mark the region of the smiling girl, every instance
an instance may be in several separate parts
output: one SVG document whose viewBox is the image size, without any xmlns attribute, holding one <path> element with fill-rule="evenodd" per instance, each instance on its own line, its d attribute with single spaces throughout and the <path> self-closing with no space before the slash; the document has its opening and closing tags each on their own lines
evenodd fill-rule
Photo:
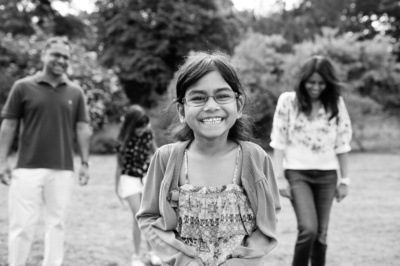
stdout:
<svg viewBox="0 0 400 266">
<path fill-rule="evenodd" d="M 247 118 L 243 113 L 245 102 L 245 94 L 234 67 L 227 55 L 220 53 L 211 53 L 197 52 L 187 58 L 179 70 L 176 79 L 176 106 L 180 124 L 172 130 L 174 138 L 177 142 L 163 146 L 157 150 L 150 164 L 140 210 L 137 217 L 141 230 L 163 261 L 163 265 L 195 266 L 200 265 L 262 265 L 262 260 L 276 244 L 276 216 L 280 209 L 279 195 L 270 158 L 262 148 L 248 140 L 253 139 Z"/>
</svg>

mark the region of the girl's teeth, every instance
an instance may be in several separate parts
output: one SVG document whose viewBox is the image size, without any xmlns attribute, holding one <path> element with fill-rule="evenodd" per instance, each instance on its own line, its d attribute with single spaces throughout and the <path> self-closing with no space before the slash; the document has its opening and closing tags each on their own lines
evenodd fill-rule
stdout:
<svg viewBox="0 0 400 266">
<path fill-rule="evenodd" d="M 203 119 L 203 123 L 208 124 L 213 124 L 220 123 L 222 119 L 220 118 L 206 118 L 208 119 Z"/>
</svg>

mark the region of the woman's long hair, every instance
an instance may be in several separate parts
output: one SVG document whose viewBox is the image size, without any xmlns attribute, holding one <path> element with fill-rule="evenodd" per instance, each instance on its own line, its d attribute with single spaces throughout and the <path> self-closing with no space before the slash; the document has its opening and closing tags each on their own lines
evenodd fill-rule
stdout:
<svg viewBox="0 0 400 266">
<path fill-rule="evenodd" d="M 195 52 L 195 53 L 187 57 L 185 62 L 178 70 L 175 80 L 175 91 L 176 97 L 175 102 L 183 104 L 182 98 L 183 99 L 188 88 L 194 84 L 204 76 L 214 71 L 219 72 L 223 79 L 227 82 L 234 92 L 243 97 L 243 104 L 244 106 L 247 99 L 241 83 L 238 77 L 237 71 L 231 62 L 229 56 L 221 52 Z M 228 138 L 234 140 L 254 140 L 250 119 L 248 115 L 243 114 L 241 118 L 237 119 L 235 123 L 229 131 Z M 170 132 L 172 136 L 172 140 L 182 141 L 189 140 L 194 138 L 193 130 L 185 123 L 179 124 L 175 123 L 170 128 Z"/>
<path fill-rule="evenodd" d="M 126 113 L 123 119 L 123 123 L 120 131 L 118 137 L 118 141 L 119 141 L 121 145 L 122 151 L 124 151 L 128 141 L 130 138 L 134 133 L 135 129 L 142 127 L 148 124 L 149 122 L 149 118 L 145 111 L 141 106 L 137 105 L 131 105 L 126 112 Z"/>
<path fill-rule="evenodd" d="M 311 100 L 308 93 L 306 89 L 306 83 L 311 76 L 315 73 L 318 73 L 322 77 L 326 84 L 326 87 L 319 97 L 320 100 L 324 107 L 325 111 L 332 113 L 329 120 L 337 116 L 338 112 L 338 102 L 342 85 L 339 81 L 337 74 L 331 62 L 326 58 L 322 56 L 313 56 L 306 61 L 300 70 L 300 76 L 298 84 L 295 88 L 297 101 L 299 108 L 299 112 L 302 112 L 308 115 L 311 113 L 312 108 L 311 104 Z"/>
</svg>

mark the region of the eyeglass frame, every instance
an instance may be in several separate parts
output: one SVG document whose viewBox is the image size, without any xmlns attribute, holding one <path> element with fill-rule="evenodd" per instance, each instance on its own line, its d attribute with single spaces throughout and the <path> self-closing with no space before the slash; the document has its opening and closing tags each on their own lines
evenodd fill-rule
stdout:
<svg viewBox="0 0 400 266">
<path fill-rule="evenodd" d="M 207 98 L 204 104 L 197 105 L 193 105 L 187 104 L 186 97 L 183 97 L 181 100 L 177 99 L 176 98 L 176 102 L 178 102 L 182 104 L 185 104 L 185 101 L 188 106 L 197 107 L 206 105 L 210 97 L 214 99 L 215 102 L 221 105 L 227 104 L 233 102 L 234 100 L 239 98 L 239 93 L 235 92 L 234 93 L 235 97 L 233 98 L 235 99 L 229 102 L 223 103 L 219 103 L 215 98 L 216 95 L 208 96 L 210 95 L 207 95 L 203 96 Z"/>
</svg>

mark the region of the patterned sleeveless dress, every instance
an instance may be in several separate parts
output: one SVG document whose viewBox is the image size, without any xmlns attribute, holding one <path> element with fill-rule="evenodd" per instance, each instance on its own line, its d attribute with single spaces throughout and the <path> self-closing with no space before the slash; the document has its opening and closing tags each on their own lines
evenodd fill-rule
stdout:
<svg viewBox="0 0 400 266">
<path fill-rule="evenodd" d="M 207 187 L 194 186 L 189 184 L 187 152 L 185 150 L 185 169 L 186 183 L 179 188 L 177 239 L 188 245 L 196 247 L 197 255 L 203 262 L 206 266 L 216 266 L 221 264 L 231 257 L 235 248 L 244 244 L 245 237 L 251 234 L 256 228 L 256 218 L 250 206 L 250 203 L 243 188 L 236 184 L 238 163 L 241 149 L 239 145 L 236 157 L 236 161 L 233 180 L 232 183 L 225 186 Z"/>
</svg>

